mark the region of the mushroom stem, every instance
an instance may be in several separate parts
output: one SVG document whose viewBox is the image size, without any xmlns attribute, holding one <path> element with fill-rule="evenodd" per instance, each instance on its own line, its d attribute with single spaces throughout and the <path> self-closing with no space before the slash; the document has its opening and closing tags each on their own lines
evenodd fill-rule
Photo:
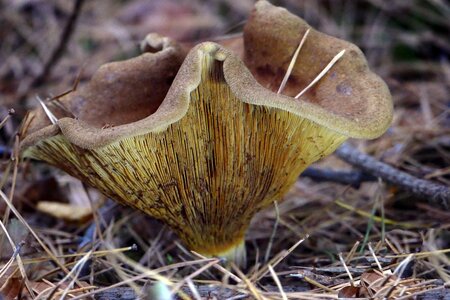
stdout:
<svg viewBox="0 0 450 300">
<path fill-rule="evenodd" d="M 247 264 L 245 241 L 243 238 L 237 245 L 233 247 L 228 250 L 223 252 L 216 255 L 217 257 L 226 259 L 226 263 L 232 262 L 242 268 L 246 268 Z"/>
</svg>

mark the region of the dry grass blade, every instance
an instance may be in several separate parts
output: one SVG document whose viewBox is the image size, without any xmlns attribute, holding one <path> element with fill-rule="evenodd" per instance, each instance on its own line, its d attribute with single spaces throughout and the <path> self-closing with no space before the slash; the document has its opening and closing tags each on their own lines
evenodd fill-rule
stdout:
<svg viewBox="0 0 450 300">
<path fill-rule="evenodd" d="M 48 118 L 52 124 L 56 124 L 58 120 L 55 116 L 50 110 L 44 102 L 38 95 L 36 98 L 46 114 Z"/>
<path fill-rule="evenodd" d="M 352 286 L 355 286 L 355 283 L 352 275 L 348 268 L 348 267 L 344 259 L 343 258 L 342 253 L 339 253 L 339 258 L 350 280 Z"/>
<path fill-rule="evenodd" d="M 279 290 L 283 300 L 287 300 L 288 299 L 286 294 L 283 289 L 282 285 L 279 278 L 278 277 L 276 273 L 270 264 L 269 263 L 268 268 L 269 270 L 273 279 L 277 286 Z"/>
<path fill-rule="evenodd" d="M 433 255 L 441 254 L 445 254 L 450 253 L 450 248 L 446 248 L 448 249 L 442 249 L 431 251 L 426 251 L 414 253 L 414 257 L 418 258 L 422 258 L 427 257 Z M 411 254 L 396 254 L 394 255 L 387 255 L 384 257 L 389 258 L 403 258 L 411 256 Z"/>
<path fill-rule="evenodd" d="M 267 263 L 269 259 L 274 239 L 277 231 L 278 225 L 280 221 L 280 217 L 278 205 L 276 201 L 274 201 L 274 205 L 276 214 L 276 219 L 273 228 L 272 233 L 270 237 L 266 252 L 264 258 L 264 262 Z"/>
<path fill-rule="evenodd" d="M 394 271 L 393 274 L 397 276 L 394 282 L 389 288 L 385 289 L 381 289 L 374 295 L 375 299 L 377 297 L 381 297 L 382 292 L 387 291 L 382 295 L 383 299 L 388 299 L 392 293 L 397 287 L 402 279 L 402 276 L 405 271 L 406 268 L 411 261 L 414 256 L 413 254 L 410 254 L 407 258 L 400 263 Z M 390 278 L 390 276 L 389 275 L 384 283 L 388 282 Z"/>
<path fill-rule="evenodd" d="M 270 264 L 273 268 L 277 265 L 291 253 L 302 243 L 307 239 L 309 238 L 309 235 L 306 235 L 305 237 L 301 239 L 288 249 L 282 251 L 277 255 L 262 268 L 261 269 L 257 271 L 251 276 L 252 280 L 258 281 L 263 277 L 270 271 L 268 267 Z"/>
<path fill-rule="evenodd" d="M 285 75 L 283 79 L 277 92 L 278 94 L 282 93 L 283 89 L 284 89 L 287 82 L 289 78 L 293 68 L 297 60 L 298 55 L 310 31 L 310 29 L 307 29 L 307 30 L 304 34 L 291 60 Z"/>
<path fill-rule="evenodd" d="M 14 109 L 9 109 L 8 112 L 7 116 L 3 118 L 3 119 L 0 123 L 0 129 L 4 128 L 3 127 L 15 112 Z"/>
<path fill-rule="evenodd" d="M 346 264 L 347 263 L 352 260 L 357 250 L 360 243 L 359 241 L 356 241 L 347 255 L 345 259 Z"/>
<path fill-rule="evenodd" d="M 371 245 L 371 243 L 368 243 L 368 247 L 370 252 L 374 259 L 380 272 L 383 272 L 383 268 L 382 268 L 380 263 Z"/>
<path fill-rule="evenodd" d="M 70 273 L 68 269 L 63 265 L 60 262 L 50 250 L 43 242 L 22 216 L 17 210 L 11 203 L 6 195 L 0 189 L 0 197 L 2 198 L 9 208 L 20 221 L 29 231 L 44 250 L 54 262 L 57 266 L 67 274 L 69 274 Z"/>
<path fill-rule="evenodd" d="M 185 284 L 187 280 L 191 280 L 200 274 L 214 265 L 220 262 L 220 259 L 216 259 L 203 266 L 194 272 L 185 277 L 173 286 L 172 290 L 172 294 L 174 294 L 178 293 L 179 289 Z"/>
<path fill-rule="evenodd" d="M 90 252 L 88 253 L 87 253 L 77 262 L 69 273 L 57 283 L 47 296 L 46 299 L 49 300 L 53 299 L 57 292 L 60 287 L 69 279 L 70 279 L 70 283 L 66 286 L 64 290 L 62 291 L 60 299 L 65 299 L 65 298 L 67 294 L 74 284 L 76 279 L 77 279 L 82 268 L 91 256 L 91 252 Z M 46 291 L 37 296 L 39 298 L 43 297 L 46 293 Z"/>
<path fill-rule="evenodd" d="M 16 247 L 16 246 L 13 240 L 7 230 L 2 221 L 0 219 L 0 226 L 4 234 L 7 238 L 14 252 L 13 257 L 15 257 L 17 261 L 18 266 L 26 287 L 32 298 L 34 298 L 34 293 L 29 283 L 28 277 L 21 258 L 20 253 L 19 255 L 20 248 Z"/>
<path fill-rule="evenodd" d="M 226 276 L 230 277 L 231 278 L 237 283 L 241 283 L 242 281 L 239 277 L 234 274 L 219 264 L 213 265 L 213 267 L 218 270 Z M 203 259 L 207 259 L 206 257 L 194 251 L 191 251 L 194 255 L 198 257 Z"/>
<path fill-rule="evenodd" d="M 322 78 L 345 53 L 345 49 L 341 51 L 340 51 L 319 74 L 314 78 L 312 82 L 299 93 L 295 96 L 295 99 L 298 99 L 305 93 Z"/>
<path fill-rule="evenodd" d="M 187 277 L 186 282 L 189 288 L 192 293 L 192 294 L 195 299 L 196 300 L 202 300 L 200 295 L 196 287 L 192 281 L 192 280 L 188 278 Z"/>
<path fill-rule="evenodd" d="M 398 222 L 394 220 L 389 219 L 376 216 L 370 213 L 356 208 L 340 200 L 336 200 L 335 203 L 339 206 L 350 211 L 352 211 L 362 216 L 369 218 L 378 223 L 382 223 L 389 225 L 395 225 L 400 226 L 406 228 L 415 228 L 419 226 L 412 223 L 406 222 Z"/>
<path fill-rule="evenodd" d="M 119 252 L 126 252 L 132 250 L 134 250 L 135 246 L 131 246 L 129 247 L 117 248 L 109 250 L 104 250 L 90 251 L 92 257 L 97 257 L 97 258 L 112 254 Z M 40 262 L 44 262 L 52 259 L 52 258 L 48 256 L 46 257 L 40 257 L 29 259 L 25 259 L 23 260 L 23 264 L 27 265 L 28 264 L 35 264 Z M 84 256 L 89 252 L 81 252 L 77 253 L 60 255 L 55 255 L 55 257 L 59 259 L 70 258 Z"/>
<path fill-rule="evenodd" d="M 235 264 L 231 263 L 231 267 L 242 280 L 249 290 L 250 293 L 258 300 L 264 300 L 266 299 L 255 286 L 251 281 Z"/>
<path fill-rule="evenodd" d="M 324 290 L 328 292 L 334 293 L 336 292 L 332 289 L 318 282 L 307 276 L 301 276 L 305 281 L 312 285 L 316 287 Z"/>
</svg>

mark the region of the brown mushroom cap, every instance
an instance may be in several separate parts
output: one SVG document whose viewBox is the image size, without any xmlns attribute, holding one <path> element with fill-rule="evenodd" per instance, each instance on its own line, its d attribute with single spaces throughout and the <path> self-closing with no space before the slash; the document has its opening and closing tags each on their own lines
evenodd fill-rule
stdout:
<svg viewBox="0 0 450 300">
<path fill-rule="evenodd" d="M 125 61 L 107 63 L 99 68 L 87 85 L 61 98 L 57 101 L 47 103 L 48 107 L 59 120 L 58 125 L 52 125 L 41 106 L 28 114 L 22 125 L 22 148 L 24 149 L 49 136 L 56 134 L 71 124 L 78 123 L 85 128 L 86 132 L 81 133 L 79 137 L 73 137 L 82 148 L 84 135 L 93 144 L 98 145 L 110 141 L 120 134 L 115 128 L 122 128 L 121 132 L 134 127 L 132 123 L 143 119 L 154 113 L 162 103 L 185 57 L 186 51 L 178 44 L 166 37 L 162 37 L 156 34 L 149 34 L 142 43 L 142 48 L 146 53 Z M 102 137 L 106 132 L 110 132 L 107 138 Z M 112 130 L 103 130 L 110 127 Z M 89 147 L 88 142 L 84 147 Z"/>
<path fill-rule="evenodd" d="M 310 29 L 309 34 L 303 46 L 283 94 L 294 96 L 309 84 L 331 60 L 338 53 L 342 50 L 346 50 L 345 54 L 331 70 L 314 86 L 299 99 L 300 104 L 296 105 L 295 112 L 331 129 L 335 130 L 350 137 L 359 138 L 375 138 L 384 133 L 391 124 L 393 112 L 391 95 L 384 81 L 375 74 L 370 71 L 366 60 L 360 49 L 352 43 L 330 36 L 315 30 L 300 18 L 290 13 L 286 9 L 273 6 L 268 1 L 258 1 L 246 25 L 244 32 L 244 61 L 246 65 L 260 84 L 272 90 L 277 90 L 285 74 L 294 52 L 306 31 Z"/>
<path fill-rule="evenodd" d="M 381 133 L 380 126 L 376 130 L 354 129 L 355 125 L 378 126 L 381 121 L 375 121 L 373 101 L 379 106 L 382 121 L 390 120 L 392 111 L 389 94 L 383 82 L 368 70 L 364 59 L 358 62 L 356 69 L 344 59 L 336 64 L 333 75 L 323 79 L 339 85 L 340 79 L 351 80 L 352 88 L 361 99 L 354 100 L 344 97 L 342 101 L 357 101 L 358 109 L 348 105 L 326 107 L 330 102 L 307 95 L 304 101 L 273 92 L 259 83 L 267 84 L 258 70 L 259 64 L 255 58 L 249 63 L 258 81 L 240 59 L 231 51 L 214 43 L 207 42 L 194 47 L 188 54 L 162 102 L 163 89 L 157 85 L 169 81 L 177 65 L 172 62 L 182 56 L 174 44 L 155 54 L 146 54 L 134 59 L 109 65 L 100 69 L 86 89 L 68 96 L 62 102 L 78 119 L 58 112 L 60 118 L 55 125 L 45 125 L 43 113 L 32 113 L 24 123 L 22 148 L 24 156 L 46 161 L 96 187 L 106 195 L 164 221 L 177 233 L 190 248 L 206 255 L 223 255 L 238 259 L 242 255 L 242 245 L 245 231 L 253 215 L 262 208 L 281 198 L 308 165 L 332 152 L 350 136 L 372 137 Z M 328 95 L 320 90 L 331 86 L 337 94 L 336 85 L 321 82 L 314 95 Z M 254 34 L 249 46 L 254 48 L 263 33 Z M 259 9 L 268 5 L 260 1 L 253 16 L 253 21 Z M 369 85 L 357 83 L 357 79 L 369 80 Z M 316 35 L 316 41 L 320 44 L 322 36 Z M 294 71 L 294 79 L 299 75 L 297 67 Z M 288 90 L 294 88 L 291 80 Z M 127 83 L 121 88 L 117 87 L 121 83 Z M 247 62 L 249 53 L 245 48 Z M 108 80 L 113 73 L 114 80 Z M 153 112 L 159 101 L 160 106 Z M 342 111 L 347 106 L 348 113 Z"/>
</svg>

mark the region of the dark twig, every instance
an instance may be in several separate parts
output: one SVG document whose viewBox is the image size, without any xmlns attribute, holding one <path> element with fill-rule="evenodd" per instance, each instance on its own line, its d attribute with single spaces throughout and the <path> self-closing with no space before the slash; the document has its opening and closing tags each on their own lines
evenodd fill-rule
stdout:
<svg viewBox="0 0 450 300">
<path fill-rule="evenodd" d="M 74 31 L 75 26 L 83 4 L 85 0 L 75 0 L 74 3 L 73 8 L 61 33 L 58 43 L 51 53 L 48 59 L 45 63 L 43 67 L 41 72 L 32 80 L 26 92 L 20 96 L 20 102 L 24 101 L 25 98 L 31 89 L 36 87 L 44 83 L 47 78 L 62 56 L 72 35 Z"/>
<path fill-rule="evenodd" d="M 441 205 L 448 209 L 450 205 L 450 188 L 427 180 L 420 179 L 397 169 L 385 163 L 379 161 L 373 157 L 360 152 L 349 144 L 347 142 L 336 151 L 337 156 L 348 163 L 359 168 L 364 172 L 380 178 L 420 197 L 427 199 L 431 202 Z"/>
<path fill-rule="evenodd" d="M 15 112 L 14 109 L 9 109 L 8 112 L 7 116 L 0 121 L 0 129 L 2 128 Z"/>
<path fill-rule="evenodd" d="M 327 181 L 338 183 L 346 185 L 351 185 L 352 187 L 359 188 L 360 184 L 364 182 L 371 181 L 375 181 L 376 177 L 372 176 L 361 171 L 343 171 L 328 169 L 324 169 L 308 167 L 301 175 L 303 177 L 308 177 L 318 182 Z"/>
<path fill-rule="evenodd" d="M 71 36 L 74 31 L 75 25 L 80 12 L 82 6 L 85 0 L 75 0 L 73 8 L 71 14 L 68 19 L 66 23 L 64 28 L 61 33 L 58 45 L 54 49 L 49 58 L 46 62 L 42 70 L 38 76 L 36 76 L 32 82 L 31 87 L 35 87 L 43 83 L 47 77 L 51 72 L 52 68 L 55 66 L 62 56 L 66 48 Z"/>
</svg>

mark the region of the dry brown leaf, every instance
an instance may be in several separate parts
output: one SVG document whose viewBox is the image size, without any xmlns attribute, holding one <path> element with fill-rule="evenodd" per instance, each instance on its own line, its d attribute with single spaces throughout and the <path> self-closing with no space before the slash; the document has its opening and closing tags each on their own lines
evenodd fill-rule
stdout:
<svg viewBox="0 0 450 300">
<path fill-rule="evenodd" d="M 359 292 L 360 288 L 353 286 L 348 286 L 341 289 L 338 294 L 338 299 L 351 298 L 355 298 L 359 296 Z"/>
<path fill-rule="evenodd" d="M 53 202 L 47 201 L 42 201 L 38 203 L 37 208 L 40 211 L 48 214 L 54 217 L 68 221 L 80 221 L 80 222 L 84 221 L 92 216 L 92 211 L 91 207 L 74 205 L 66 203 Z"/>
</svg>

